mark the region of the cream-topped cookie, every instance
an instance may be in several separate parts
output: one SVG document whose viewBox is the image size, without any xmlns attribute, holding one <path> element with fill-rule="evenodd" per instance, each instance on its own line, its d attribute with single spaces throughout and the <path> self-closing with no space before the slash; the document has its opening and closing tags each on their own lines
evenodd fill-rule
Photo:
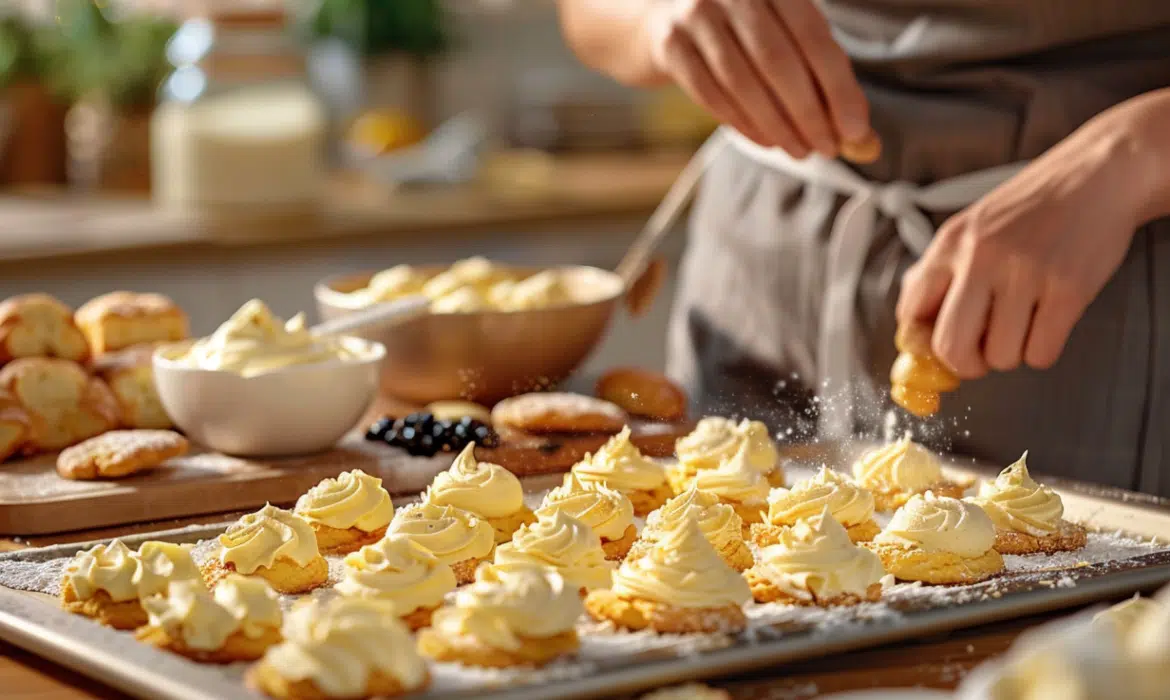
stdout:
<svg viewBox="0 0 1170 700">
<path fill-rule="evenodd" d="M 723 501 L 732 505 L 747 523 L 758 522 L 767 503 L 771 488 L 764 474 L 752 467 L 749 461 L 749 445 L 745 440 L 730 458 L 714 469 L 701 470 L 694 477 L 693 484 L 697 489 L 715 494 Z"/>
<path fill-rule="evenodd" d="M 747 463 L 753 470 L 766 475 L 774 471 L 780 462 L 778 452 L 766 426 L 761 422 L 744 419 L 737 423 L 727 418 L 710 416 L 700 420 L 693 431 L 676 442 L 675 451 L 680 462 L 695 471 L 717 468 L 722 463 L 732 458 L 741 447 L 747 445 Z"/>
<path fill-rule="evenodd" d="M 149 616 L 149 624 L 165 633 L 173 640 L 192 650 L 201 651 L 214 651 L 222 648 L 232 634 L 241 629 L 241 619 L 232 611 L 220 604 L 204 586 L 189 581 L 170 582 L 167 596 L 156 596 L 143 601 L 143 605 Z"/>
<path fill-rule="evenodd" d="M 273 630 L 280 630 L 283 618 L 278 595 L 264 580 L 237 575 L 229 575 L 217 584 L 213 592 L 213 599 L 232 614 L 238 622 L 240 632 L 250 638 L 258 638 Z"/>
<path fill-rule="evenodd" d="M 170 581 L 193 581 L 203 585 L 201 574 L 190 554 L 190 546 L 158 541 L 149 541 L 140 545 L 137 556 L 141 564 L 133 579 L 140 599 L 156 595 L 165 595 Z"/>
<path fill-rule="evenodd" d="M 845 528 L 850 528 L 871 523 L 875 512 L 874 498 L 872 494 L 843 475 L 823 466 L 814 476 L 799 482 L 790 489 L 776 489 L 769 495 L 768 522 L 778 526 L 791 526 L 801 520 L 817 517 L 827 507 L 833 518 Z"/>
<path fill-rule="evenodd" d="M 927 448 L 911 440 L 907 435 L 900 439 L 870 451 L 860 457 L 853 465 L 853 474 L 859 485 L 870 489 L 897 490 L 913 493 L 923 492 L 944 481 L 939 458 Z"/>
<path fill-rule="evenodd" d="M 886 574 L 878 555 L 853 543 L 844 527 L 834 519 L 827 504 L 817 517 L 799 520 L 791 527 L 783 528 L 776 543 L 760 550 L 756 563 L 746 574 L 756 600 L 762 602 L 780 601 L 822 605 L 849 604 L 875 599 L 880 595 L 881 581 Z"/>
<path fill-rule="evenodd" d="M 486 564 L 478 570 L 474 584 L 457 591 L 453 605 L 442 608 L 435 613 L 432 629 L 420 633 L 419 647 L 423 654 L 439 661 L 454 661 L 469 665 L 498 667 L 543 664 L 577 649 L 578 643 L 575 625 L 583 610 L 577 585 L 566 581 L 557 571 L 537 566 L 521 566 L 506 570 Z"/>
<path fill-rule="evenodd" d="M 394 508 L 390 494 L 381 486 L 382 480 L 359 469 L 343 472 L 336 477 L 323 480 L 299 498 L 293 512 L 311 523 L 343 530 L 353 528 L 369 533 L 385 528 L 393 516 Z"/>
<path fill-rule="evenodd" d="M 582 481 L 575 471 L 565 475 L 562 484 L 548 492 L 536 514 L 538 519 L 551 516 L 554 512 L 562 512 L 579 520 L 593 530 L 600 538 L 617 541 L 626 535 L 628 528 L 634 525 L 634 515 L 632 503 L 624 494 L 599 482 Z"/>
<path fill-rule="evenodd" d="M 398 616 L 406 616 L 420 609 L 437 608 L 442 602 L 445 595 L 457 587 L 456 577 L 450 566 L 442 562 L 422 545 L 407 536 L 399 534 L 389 534 L 380 541 L 347 556 L 344 561 L 345 569 L 344 579 L 334 588 L 344 596 L 379 599 L 392 603 Z"/>
<path fill-rule="evenodd" d="M 1002 558 L 995 549 L 997 531 L 990 517 L 976 505 L 950 497 L 936 497 L 931 491 L 923 495 L 915 495 L 895 513 L 886 527 L 871 543 L 886 569 L 900 579 L 940 584 L 977 582 L 1000 572 L 1005 568 Z"/>
<path fill-rule="evenodd" d="M 982 483 L 977 497 L 971 500 L 982 508 L 998 527 L 1037 536 L 1052 535 L 1060 529 L 1063 513 L 1063 504 L 1060 497 L 1053 490 L 1034 481 L 1028 472 L 1025 453 L 1019 460 L 1003 470 L 994 481 Z"/>
<path fill-rule="evenodd" d="M 306 566 L 320 556 L 314 532 L 307 521 L 291 512 L 266 504 L 261 510 L 244 516 L 230 527 L 218 538 L 221 548 L 219 559 L 224 565 L 229 564 L 239 573 L 252 574 L 262 567 L 271 568 L 278 559 L 287 559 L 301 566 Z"/>
<path fill-rule="evenodd" d="M 1124 601 L 1095 614 L 1092 620 L 1093 625 L 1108 629 L 1120 639 L 1125 639 L 1139 619 L 1148 617 L 1158 611 L 1162 606 L 1156 599 L 1135 594 L 1134 596 Z"/>
<path fill-rule="evenodd" d="M 627 425 L 617 434 L 612 437 L 594 454 L 587 457 L 573 467 L 573 471 L 582 482 L 598 482 L 626 493 L 633 491 L 649 491 L 662 487 L 666 481 L 665 473 L 662 465 L 644 456 L 632 442 L 630 429 Z"/>
<path fill-rule="evenodd" d="M 425 499 L 439 506 L 453 506 L 488 519 L 510 516 L 524 508 L 523 489 L 519 480 L 512 472 L 501 466 L 476 460 L 474 455 L 475 443 L 470 443 L 458 455 L 449 469 L 436 475 L 425 495 Z"/>
<path fill-rule="evenodd" d="M 294 607 L 285 624 L 283 642 L 270 648 L 249 674 L 250 683 L 272 696 L 290 698 L 356 698 L 399 694 L 420 689 L 430 681 L 425 663 L 416 651 L 409 629 L 396 617 L 388 604 L 381 601 L 352 598 L 336 598 L 326 603 L 319 600 L 307 601 Z M 301 692 L 289 691 L 294 686 Z"/>
<path fill-rule="evenodd" d="M 587 524 L 559 510 L 539 519 L 533 524 L 523 526 L 516 532 L 512 542 L 498 546 L 495 555 L 496 568 L 506 572 L 525 566 L 541 566 L 553 569 L 560 573 L 569 584 L 585 589 L 605 588 L 609 586 L 614 566 L 607 558 L 598 535 Z"/>
<path fill-rule="evenodd" d="M 694 520 L 683 519 L 679 526 L 665 532 L 649 551 L 643 556 L 627 559 L 613 576 L 612 592 L 620 596 L 648 600 L 682 608 L 703 608 L 742 604 L 750 600 L 751 594 L 744 579 L 721 559 Z"/>
<path fill-rule="evenodd" d="M 405 536 L 433 554 L 439 561 L 452 567 L 459 582 L 466 582 L 470 580 L 479 561 L 490 556 L 495 546 L 495 531 L 487 521 L 468 511 L 450 506 L 442 506 L 426 501 L 400 509 L 391 523 L 388 533 Z"/>
<path fill-rule="evenodd" d="M 75 555 L 65 569 L 63 577 L 64 584 L 70 586 L 79 599 L 93 598 L 99 591 L 104 591 L 113 602 L 133 601 L 140 596 L 135 580 L 138 576 L 141 563 L 134 553 L 120 539 L 115 539 L 109 545 L 99 544 Z"/>
<path fill-rule="evenodd" d="M 679 528 L 685 520 L 694 520 L 704 536 L 727 563 L 737 570 L 743 570 L 752 564 L 753 558 L 743 536 L 743 520 L 733 507 L 724 503 L 714 494 L 700 490 L 693 485 L 684 492 L 668 500 L 661 508 L 651 513 L 632 553 L 643 554 L 646 548 L 661 539 L 668 532 Z"/>
</svg>

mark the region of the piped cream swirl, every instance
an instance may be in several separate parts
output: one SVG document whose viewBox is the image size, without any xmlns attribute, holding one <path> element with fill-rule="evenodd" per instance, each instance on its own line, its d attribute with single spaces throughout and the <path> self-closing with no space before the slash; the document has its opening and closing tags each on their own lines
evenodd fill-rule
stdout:
<svg viewBox="0 0 1170 700">
<path fill-rule="evenodd" d="M 936 455 L 928 449 L 913 442 L 908 434 L 901 439 L 870 451 L 853 464 L 853 474 L 859 485 L 869 489 L 882 490 L 894 490 L 915 493 L 923 492 L 943 480 L 941 466 Z"/>
<path fill-rule="evenodd" d="M 996 525 L 1002 529 L 1020 532 L 1039 537 L 1055 533 L 1060 527 L 1063 514 L 1063 504 L 1060 497 L 1053 490 L 1034 481 L 1028 472 L 1025 453 L 1019 460 L 1002 471 L 993 482 L 987 482 L 981 485 L 978 496 L 972 500 L 983 509 Z"/>
<path fill-rule="evenodd" d="M 877 554 L 853 543 L 843 526 L 834 519 L 826 505 L 819 516 L 808 520 L 801 519 L 794 526 L 782 529 L 778 542 L 761 550 L 754 569 L 793 597 L 806 600 L 813 598 L 825 600 L 845 595 L 865 596 L 869 587 L 880 582 L 886 573 Z"/>
<path fill-rule="evenodd" d="M 607 560 L 598 535 L 584 523 L 561 511 L 556 511 L 534 523 L 522 526 L 513 536 L 511 542 L 499 546 L 495 552 L 496 567 L 506 572 L 522 566 L 545 566 L 558 571 L 569 584 L 588 589 L 609 588 L 614 564 Z"/>
<path fill-rule="evenodd" d="M 628 558 L 614 575 L 612 591 L 620 596 L 647 600 L 683 608 L 707 608 L 742 605 L 751 599 L 751 592 L 744 578 L 725 563 L 703 534 L 698 524 L 692 520 L 684 520 L 680 526 L 666 532 L 645 555 L 632 559 Z"/>
<path fill-rule="evenodd" d="M 628 426 L 611 438 L 593 455 L 587 455 L 585 459 L 573 467 L 573 471 L 582 482 L 598 482 L 623 492 L 655 490 L 666 483 L 665 471 L 662 465 L 644 456 L 632 442 L 630 430 Z"/>
<path fill-rule="evenodd" d="M 451 639 L 469 638 L 487 647 L 506 650 L 518 650 L 527 639 L 543 639 L 572 631 L 584 609 L 577 586 L 567 581 L 556 571 L 541 567 L 523 566 L 505 570 L 486 564 L 477 570 L 475 582 L 457 592 L 454 606 L 442 608 L 435 613 L 432 626 L 437 632 Z"/>
<path fill-rule="evenodd" d="M 346 596 L 381 599 L 392 603 L 398 615 L 403 616 L 422 608 L 434 608 L 441 604 L 445 595 L 457 587 L 456 578 L 450 566 L 444 563 L 421 545 L 404 535 L 390 534 L 375 544 L 367 545 L 344 558 L 345 578 L 335 587 L 338 592 Z"/>
<path fill-rule="evenodd" d="M 190 554 L 188 546 L 158 541 L 147 541 L 140 546 L 137 555 L 141 564 L 133 579 L 140 598 L 146 598 L 155 595 L 165 595 L 170 581 L 192 581 L 202 584 L 201 574 Z"/>
<path fill-rule="evenodd" d="M 115 539 L 109 545 L 99 544 L 74 556 L 64 571 L 64 580 L 70 584 L 80 600 L 92 599 L 99 591 L 105 591 L 114 602 L 123 602 L 137 599 L 139 595 L 135 580 L 138 575 L 141 564 L 138 558 L 121 540 Z"/>
<path fill-rule="evenodd" d="M 214 600 L 232 614 L 238 623 L 240 631 L 249 638 L 259 638 L 267 631 L 280 629 L 283 617 L 278 595 L 264 580 L 240 575 L 229 575 L 217 584 L 213 593 Z"/>
<path fill-rule="evenodd" d="M 234 613 L 219 603 L 202 584 L 191 581 L 176 581 L 169 583 L 167 595 L 151 597 L 142 601 L 142 605 L 148 614 L 150 624 L 165 631 L 172 637 L 180 640 L 191 649 L 209 651 L 220 649 L 231 635 L 240 629 L 241 623 Z"/>
<path fill-rule="evenodd" d="M 450 565 L 471 559 L 485 558 L 492 552 L 495 542 L 494 530 L 489 523 L 470 512 L 450 506 L 441 506 L 427 501 L 402 508 L 392 521 L 388 533 L 406 536 L 424 548 L 445 564 Z"/>
<path fill-rule="evenodd" d="M 634 513 L 631 501 L 623 493 L 597 482 L 582 482 L 576 473 L 571 472 L 564 477 L 562 485 L 549 491 L 536 513 L 537 519 L 550 517 L 554 512 L 562 512 L 579 520 L 591 528 L 600 537 L 610 541 L 621 539 L 633 523 Z"/>
<path fill-rule="evenodd" d="M 381 601 L 353 598 L 336 598 L 326 603 L 317 599 L 297 605 L 289 614 L 283 629 L 284 641 L 268 650 L 261 662 L 290 682 L 310 680 L 326 697 L 367 697 L 369 680 L 375 672 L 396 679 L 407 693 L 423 685 L 427 677 L 426 666 L 416 649 L 409 630 L 395 615 L 390 605 Z"/>
<path fill-rule="evenodd" d="M 436 475 L 424 498 L 435 505 L 456 507 L 476 514 L 484 518 L 500 518 L 515 514 L 524 507 L 522 486 L 518 478 L 503 466 L 477 461 L 474 455 L 475 443 L 470 443 L 463 449 L 449 469 Z"/>
<path fill-rule="evenodd" d="M 675 447 L 676 455 L 681 463 L 693 471 L 713 469 L 733 457 L 742 446 L 747 446 L 747 463 L 754 470 L 763 474 L 770 474 L 779 464 L 778 452 L 766 426 L 761 422 L 744 419 L 738 423 L 726 418 L 713 416 L 701 419 L 692 432 L 678 440 Z"/>
<path fill-rule="evenodd" d="M 749 445 L 745 440 L 731 458 L 716 468 L 698 471 L 694 479 L 694 486 L 700 490 L 710 492 L 729 502 L 748 505 L 762 505 L 767 501 L 771 488 L 764 474 L 752 467 L 749 461 Z"/>
<path fill-rule="evenodd" d="M 311 523 L 315 522 L 332 528 L 343 529 L 355 528 L 364 532 L 373 532 L 387 526 L 393 515 L 393 504 L 389 493 L 381 486 L 382 480 L 359 469 L 340 473 L 336 478 L 324 479 L 299 498 L 294 509 L 295 513 Z"/>
<path fill-rule="evenodd" d="M 867 490 L 860 487 L 842 475 L 823 466 L 815 476 L 799 482 L 790 489 L 775 489 L 770 493 L 768 519 L 771 524 L 779 526 L 792 526 L 800 520 L 817 517 L 826 506 L 835 520 L 848 528 L 868 522 L 873 518 L 875 507 L 874 496 Z"/>
<path fill-rule="evenodd" d="M 238 573 L 251 574 L 261 567 L 269 568 L 280 558 L 288 558 L 300 566 L 305 566 L 319 556 L 315 534 L 307 521 L 291 512 L 266 504 L 260 511 L 246 515 L 226 530 L 218 539 L 221 545 L 220 560 L 225 564 L 232 564 Z"/>
<path fill-rule="evenodd" d="M 743 520 L 735 511 L 733 507 L 724 503 L 714 494 L 699 490 L 692 484 L 686 491 L 670 499 L 660 508 L 650 513 L 640 537 L 646 542 L 658 542 L 665 533 L 680 527 L 684 521 L 694 520 L 704 536 L 716 550 L 722 551 L 743 541 Z"/>
<path fill-rule="evenodd" d="M 894 514 L 886 528 L 875 539 L 876 543 L 915 547 L 928 551 L 953 553 L 962 557 L 973 558 L 984 555 L 993 548 L 996 538 L 995 527 L 992 521 L 982 509 L 971 503 L 948 497 L 936 497 L 931 491 L 923 495 L 915 495 Z"/>
</svg>

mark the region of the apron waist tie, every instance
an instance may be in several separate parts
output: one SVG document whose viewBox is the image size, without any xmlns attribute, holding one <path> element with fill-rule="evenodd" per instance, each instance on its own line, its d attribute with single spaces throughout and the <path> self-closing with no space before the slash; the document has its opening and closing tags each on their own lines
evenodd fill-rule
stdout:
<svg viewBox="0 0 1170 700">
<path fill-rule="evenodd" d="M 972 204 L 1021 170 L 1027 162 L 1018 162 L 968 173 L 922 186 L 901 180 L 887 183 L 870 181 L 842 163 L 815 155 L 797 161 L 781 150 L 762 147 L 725 126 L 714 137 L 728 139 L 739 150 L 760 163 L 812 185 L 827 188 L 848 198 L 831 225 L 827 248 L 826 271 L 827 286 L 822 304 L 817 353 L 821 402 L 819 433 L 824 437 L 840 439 L 853 435 L 855 391 L 865 392 L 868 399 L 878 400 L 872 382 L 855 380 L 865 375 L 860 339 L 857 332 L 857 294 L 864 267 L 875 238 L 879 214 L 894 221 L 899 238 L 915 256 L 922 256 L 936 232 L 925 212 L 950 213 Z"/>
</svg>

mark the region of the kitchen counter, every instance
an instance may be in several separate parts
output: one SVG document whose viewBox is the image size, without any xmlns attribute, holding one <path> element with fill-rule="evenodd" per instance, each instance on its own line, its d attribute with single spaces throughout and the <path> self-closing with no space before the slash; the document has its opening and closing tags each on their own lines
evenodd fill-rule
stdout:
<svg viewBox="0 0 1170 700">
<path fill-rule="evenodd" d="M 147 198 L 119 196 L 77 199 L 59 191 L 35 191 L 0 195 L 0 263 L 38 259 L 225 246 L 255 246 L 354 240 L 376 236 L 383 240 L 415 236 L 419 234 L 467 232 L 505 227 L 509 229 L 648 214 L 658 203 L 687 160 L 686 154 L 598 154 L 553 158 L 547 180 L 536 188 L 478 183 L 441 187 L 388 190 L 350 172 L 334 175 L 320 210 L 311 214 L 295 213 L 276 219 L 181 214 L 158 209 Z"/>
</svg>

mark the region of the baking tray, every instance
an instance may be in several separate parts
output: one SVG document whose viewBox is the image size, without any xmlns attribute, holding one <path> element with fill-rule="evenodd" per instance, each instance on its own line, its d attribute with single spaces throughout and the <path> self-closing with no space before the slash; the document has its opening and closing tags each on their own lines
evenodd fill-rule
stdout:
<svg viewBox="0 0 1170 700">
<path fill-rule="evenodd" d="M 1112 599 L 1170 582 L 1170 545 L 1151 546 L 1133 559 L 1078 565 L 1069 557 L 1050 559 L 1055 563 L 974 586 L 918 588 L 902 585 L 890 592 L 883 604 L 830 612 L 767 606 L 748 606 L 752 626 L 743 634 L 731 636 L 653 637 L 653 643 L 582 663 L 558 664 L 538 671 L 504 674 L 488 673 L 465 689 L 442 688 L 415 695 L 420 698 L 501 698 L 533 700 L 606 696 L 782 664 Z M 0 587 L 0 638 L 139 698 L 182 700 L 226 700 L 256 697 L 239 684 L 240 669 L 203 666 L 135 642 L 130 634 L 116 632 L 60 610 L 52 597 Z M 1068 516 L 1104 531 L 1119 531 L 1156 542 L 1170 542 L 1170 502 L 1145 495 L 1050 479 L 1064 499 Z M 67 556 L 93 543 L 76 543 L 0 555 L 0 568 Z M 210 538 L 223 529 L 223 524 L 124 537 L 132 548 L 149 538 L 188 543 Z M 530 490 L 544 490 L 551 485 L 548 478 L 525 482 Z M 949 468 L 952 473 L 987 475 L 989 471 Z"/>
</svg>

